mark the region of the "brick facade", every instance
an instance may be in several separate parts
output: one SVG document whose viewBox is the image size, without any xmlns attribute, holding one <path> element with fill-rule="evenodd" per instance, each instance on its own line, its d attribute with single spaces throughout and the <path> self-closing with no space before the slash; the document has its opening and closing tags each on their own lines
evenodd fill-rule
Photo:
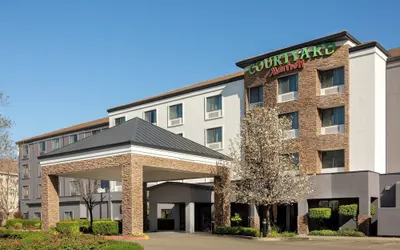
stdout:
<svg viewBox="0 0 400 250">
<path fill-rule="evenodd" d="M 345 153 L 345 170 L 349 170 L 349 105 L 349 46 L 345 45 L 340 47 L 331 55 L 318 58 L 313 58 L 304 62 L 304 68 L 294 70 L 270 77 L 267 70 L 263 70 L 254 74 L 245 73 L 244 79 L 246 95 L 245 102 L 246 110 L 248 110 L 248 88 L 263 85 L 264 106 L 269 107 L 277 106 L 280 113 L 298 112 L 299 126 L 299 136 L 296 140 L 295 147 L 292 152 L 299 152 L 300 163 L 308 173 L 321 173 L 321 167 L 318 150 L 329 150 L 344 149 Z M 340 134 L 320 135 L 321 120 L 319 113 L 319 108 L 329 108 L 339 106 L 345 106 L 345 134 Z M 324 96 L 320 96 L 320 83 L 318 71 L 331 69 L 344 67 L 345 77 L 345 88 L 344 93 Z M 277 103 L 278 91 L 278 78 L 297 73 L 298 73 L 298 100 L 281 103 Z"/>
<path fill-rule="evenodd" d="M 215 176 L 217 186 L 230 184 L 229 173 L 223 166 L 210 165 L 171 159 L 133 154 L 122 154 L 124 155 L 113 156 L 52 165 L 43 167 L 42 170 L 42 222 L 42 229 L 47 230 L 59 221 L 58 175 L 91 170 L 109 168 L 116 168 L 115 171 L 121 171 L 122 187 L 122 230 L 124 235 L 143 232 L 145 207 L 146 202 L 143 198 L 144 190 L 143 186 L 144 174 L 143 168 L 152 167 L 162 169 L 167 169 L 173 171 L 200 173 L 210 176 Z M 217 225 L 230 225 L 230 208 L 229 195 L 216 192 L 216 202 L 215 209 Z M 162 180 L 162 175 L 159 179 Z"/>
</svg>

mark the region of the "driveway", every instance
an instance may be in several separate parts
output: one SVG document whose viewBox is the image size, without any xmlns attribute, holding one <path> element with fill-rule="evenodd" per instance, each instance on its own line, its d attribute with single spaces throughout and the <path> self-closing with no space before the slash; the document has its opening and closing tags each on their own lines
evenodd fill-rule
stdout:
<svg viewBox="0 0 400 250">
<path fill-rule="evenodd" d="M 318 250 L 322 249 L 327 250 L 336 250 L 340 249 L 347 250 L 363 250 L 368 249 L 391 250 L 400 249 L 400 242 L 386 241 L 372 242 L 366 238 L 365 240 L 352 240 L 352 238 L 341 240 L 316 240 L 276 241 L 278 242 L 251 240 L 238 238 L 216 236 L 210 235 L 161 232 L 159 233 L 149 233 L 150 240 L 138 242 L 144 246 L 145 250 L 229 250 L 294 250 Z"/>
</svg>

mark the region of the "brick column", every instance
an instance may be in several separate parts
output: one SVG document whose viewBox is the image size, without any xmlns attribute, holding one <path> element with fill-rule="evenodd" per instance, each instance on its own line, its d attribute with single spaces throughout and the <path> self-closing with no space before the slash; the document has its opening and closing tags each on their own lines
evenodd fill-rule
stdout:
<svg viewBox="0 0 400 250">
<path fill-rule="evenodd" d="M 147 213 L 147 205 L 148 201 L 147 196 L 147 182 L 144 182 L 143 185 L 143 218 L 143 232 L 149 230 L 148 220 Z"/>
<path fill-rule="evenodd" d="M 136 233 L 143 233 L 143 167 L 133 161 L 132 161 L 131 165 L 126 165 L 122 167 L 122 175 L 121 173 L 122 181 L 122 231 L 123 235 L 130 235 Z"/>
<path fill-rule="evenodd" d="M 50 227 L 54 227 L 59 220 L 59 185 L 58 176 L 50 175 L 50 176 L 44 173 L 42 173 L 42 212 L 42 231 L 46 231 L 50 229 Z"/>
<path fill-rule="evenodd" d="M 249 206 L 249 227 L 255 228 L 256 229 L 260 229 L 260 218 L 257 209 L 256 205 L 252 204 L 250 205 Z"/>
<path fill-rule="evenodd" d="M 214 176 L 214 208 L 215 226 L 230 226 L 230 196 L 229 192 L 230 180 L 229 173 L 222 176 Z"/>
<path fill-rule="evenodd" d="M 362 232 L 366 235 L 369 236 L 370 234 L 371 220 L 371 216 L 359 215 L 357 219 L 358 219 L 358 230 Z"/>
<path fill-rule="evenodd" d="M 298 209 L 297 226 L 297 230 L 298 234 L 303 235 L 305 235 L 309 233 L 308 220 L 308 205 L 307 200 L 303 200 L 298 202 Z"/>
</svg>

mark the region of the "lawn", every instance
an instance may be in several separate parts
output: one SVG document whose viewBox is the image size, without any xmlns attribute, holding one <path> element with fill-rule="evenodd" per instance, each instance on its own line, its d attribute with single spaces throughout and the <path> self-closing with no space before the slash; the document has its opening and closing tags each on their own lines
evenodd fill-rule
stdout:
<svg viewBox="0 0 400 250">
<path fill-rule="evenodd" d="M 61 234 L 57 232 L 42 232 L 38 231 L 34 232 L 24 231 L 2 230 L 0 232 L 0 249 L 15 250 L 47 250 L 70 249 L 95 250 L 136 250 L 143 250 L 143 247 L 136 243 L 126 242 L 121 242 L 112 240 L 108 240 L 101 236 L 80 234 L 72 235 Z"/>
</svg>

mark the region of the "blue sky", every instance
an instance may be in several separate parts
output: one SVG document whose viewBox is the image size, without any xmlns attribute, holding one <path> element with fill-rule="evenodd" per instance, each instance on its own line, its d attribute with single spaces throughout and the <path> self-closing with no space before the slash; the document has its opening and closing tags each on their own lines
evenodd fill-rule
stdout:
<svg viewBox="0 0 400 250">
<path fill-rule="evenodd" d="M 400 47 L 400 34 L 397 29 L 400 25 L 398 16 L 399 1 L 304 1 L 273 1 L 213 0 L 191 1 L 186 0 L 152 1 L 104 1 L 98 0 L 72 1 L 0 1 L 0 89 L 10 96 L 11 106 L 0 111 L 14 119 L 13 139 L 18 140 L 68 126 L 106 116 L 108 108 L 241 70 L 234 65 L 238 60 L 340 31 L 347 30 L 361 41 L 377 40 L 387 49 Z"/>
</svg>

